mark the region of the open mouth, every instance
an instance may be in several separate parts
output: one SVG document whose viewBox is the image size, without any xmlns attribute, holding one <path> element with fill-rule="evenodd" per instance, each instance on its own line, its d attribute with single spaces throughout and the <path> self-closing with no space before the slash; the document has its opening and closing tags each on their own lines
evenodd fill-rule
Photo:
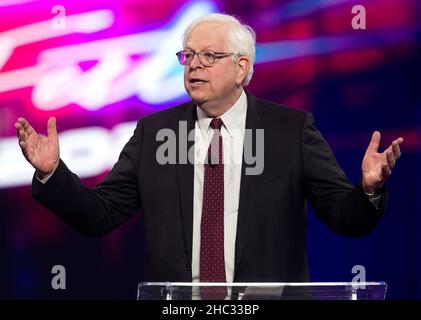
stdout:
<svg viewBox="0 0 421 320">
<path fill-rule="evenodd" d="M 200 79 L 192 78 L 194 79 L 190 79 L 189 82 L 192 84 L 197 84 L 206 83 L 207 81 Z"/>
</svg>

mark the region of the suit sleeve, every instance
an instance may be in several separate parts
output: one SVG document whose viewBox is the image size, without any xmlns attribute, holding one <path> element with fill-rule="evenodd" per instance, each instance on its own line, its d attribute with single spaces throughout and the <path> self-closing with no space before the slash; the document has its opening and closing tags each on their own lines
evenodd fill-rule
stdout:
<svg viewBox="0 0 421 320">
<path fill-rule="evenodd" d="M 383 214 L 386 202 L 387 194 L 385 189 L 382 190 L 382 199 L 378 210 L 369 200 L 363 191 L 361 180 L 355 187 L 349 182 L 331 150 L 319 131 L 315 126 L 312 115 L 309 112 L 303 123 L 301 134 L 301 145 L 304 185 L 306 194 L 316 214 L 328 227 L 337 232 L 346 236 L 363 236 L 369 233 L 375 226 Z"/>
<path fill-rule="evenodd" d="M 78 177 L 68 169 L 61 159 L 57 169 L 48 181 L 43 185 L 34 175 L 32 183 L 32 193 L 36 199 L 79 232 L 89 236 L 102 236 L 110 232 L 128 220 L 140 209 L 141 205 L 138 176 L 138 171 L 142 149 L 142 123 L 140 119 L 134 133 L 121 152 L 118 160 L 106 178 L 94 188 L 90 189 L 82 185 Z"/>
</svg>

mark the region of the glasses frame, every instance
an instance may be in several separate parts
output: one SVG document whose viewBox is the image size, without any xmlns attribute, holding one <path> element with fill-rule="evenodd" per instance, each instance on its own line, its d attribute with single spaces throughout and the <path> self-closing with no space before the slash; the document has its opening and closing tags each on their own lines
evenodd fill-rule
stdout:
<svg viewBox="0 0 421 320">
<path fill-rule="evenodd" d="M 190 65 L 196 55 L 197 55 L 200 63 L 205 66 L 210 66 L 214 65 L 217 61 L 217 60 L 230 56 L 238 56 L 238 54 L 229 52 L 216 52 L 212 50 L 204 50 L 196 52 L 197 51 L 191 50 L 182 50 L 178 52 L 177 51 L 176 55 L 180 64 L 184 66 L 189 65 Z M 184 52 L 189 52 L 193 54 L 193 55 L 189 63 L 187 63 L 183 64 L 182 61 L 181 57 Z M 214 56 L 214 61 L 211 63 L 205 62 L 202 60 L 203 56 L 206 53 L 212 53 L 215 57 Z"/>
</svg>

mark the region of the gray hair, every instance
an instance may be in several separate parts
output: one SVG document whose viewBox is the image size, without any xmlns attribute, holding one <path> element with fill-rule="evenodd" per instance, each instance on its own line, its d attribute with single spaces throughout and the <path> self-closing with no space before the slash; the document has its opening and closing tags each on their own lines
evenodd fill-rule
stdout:
<svg viewBox="0 0 421 320">
<path fill-rule="evenodd" d="M 183 35 L 183 46 L 186 47 L 187 38 L 196 26 L 202 23 L 209 22 L 217 22 L 227 24 L 229 27 L 227 35 L 228 42 L 227 44 L 229 52 L 231 52 L 240 55 L 248 56 L 250 61 L 249 69 L 246 76 L 243 81 L 244 86 L 248 85 L 253 75 L 253 66 L 255 59 L 255 40 L 256 38 L 254 30 L 249 26 L 241 23 L 236 17 L 225 14 L 217 13 L 213 13 L 198 18 L 196 19 L 188 25 Z M 233 60 L 237 59 L 233 56 Z"/>
</svg>

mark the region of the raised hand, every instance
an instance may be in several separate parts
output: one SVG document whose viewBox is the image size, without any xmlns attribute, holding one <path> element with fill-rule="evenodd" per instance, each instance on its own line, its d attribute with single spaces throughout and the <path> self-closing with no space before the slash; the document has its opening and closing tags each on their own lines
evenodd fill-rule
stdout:
<svg viewBox="0 0 421 320">
<path fill-rule="evenodd" d="M 397 160 L 401 156 L 400 145 L 403 141 L 403 137 L 400 137 L 392 142 L 392 143 L 386 150 L 381 153 L 378 153 L 378 149 L 381 137 L 380 132 L 374 131 L 373 135 L 362 162 L 363 187 L 365 192 L 372 194 L 377 194 L 391 174 Z"/>
<path fill-rule="evenodd" d="M 41 177 L 45 177 L 54 171 L 58 165 L 59 161 L 59 144 L 55 118 L 51 117 L 48 121 L 48 126 L 47 128 L 48 136 L 43 136 L 38 134 L 29 123 L 28 121 L 23 118 L 18 118 L 15 127 L 17 131 L 17 136 L 19 140 L 19 144 L 24 155 L 27 160 L 38 172 Z"/>
</svg>

